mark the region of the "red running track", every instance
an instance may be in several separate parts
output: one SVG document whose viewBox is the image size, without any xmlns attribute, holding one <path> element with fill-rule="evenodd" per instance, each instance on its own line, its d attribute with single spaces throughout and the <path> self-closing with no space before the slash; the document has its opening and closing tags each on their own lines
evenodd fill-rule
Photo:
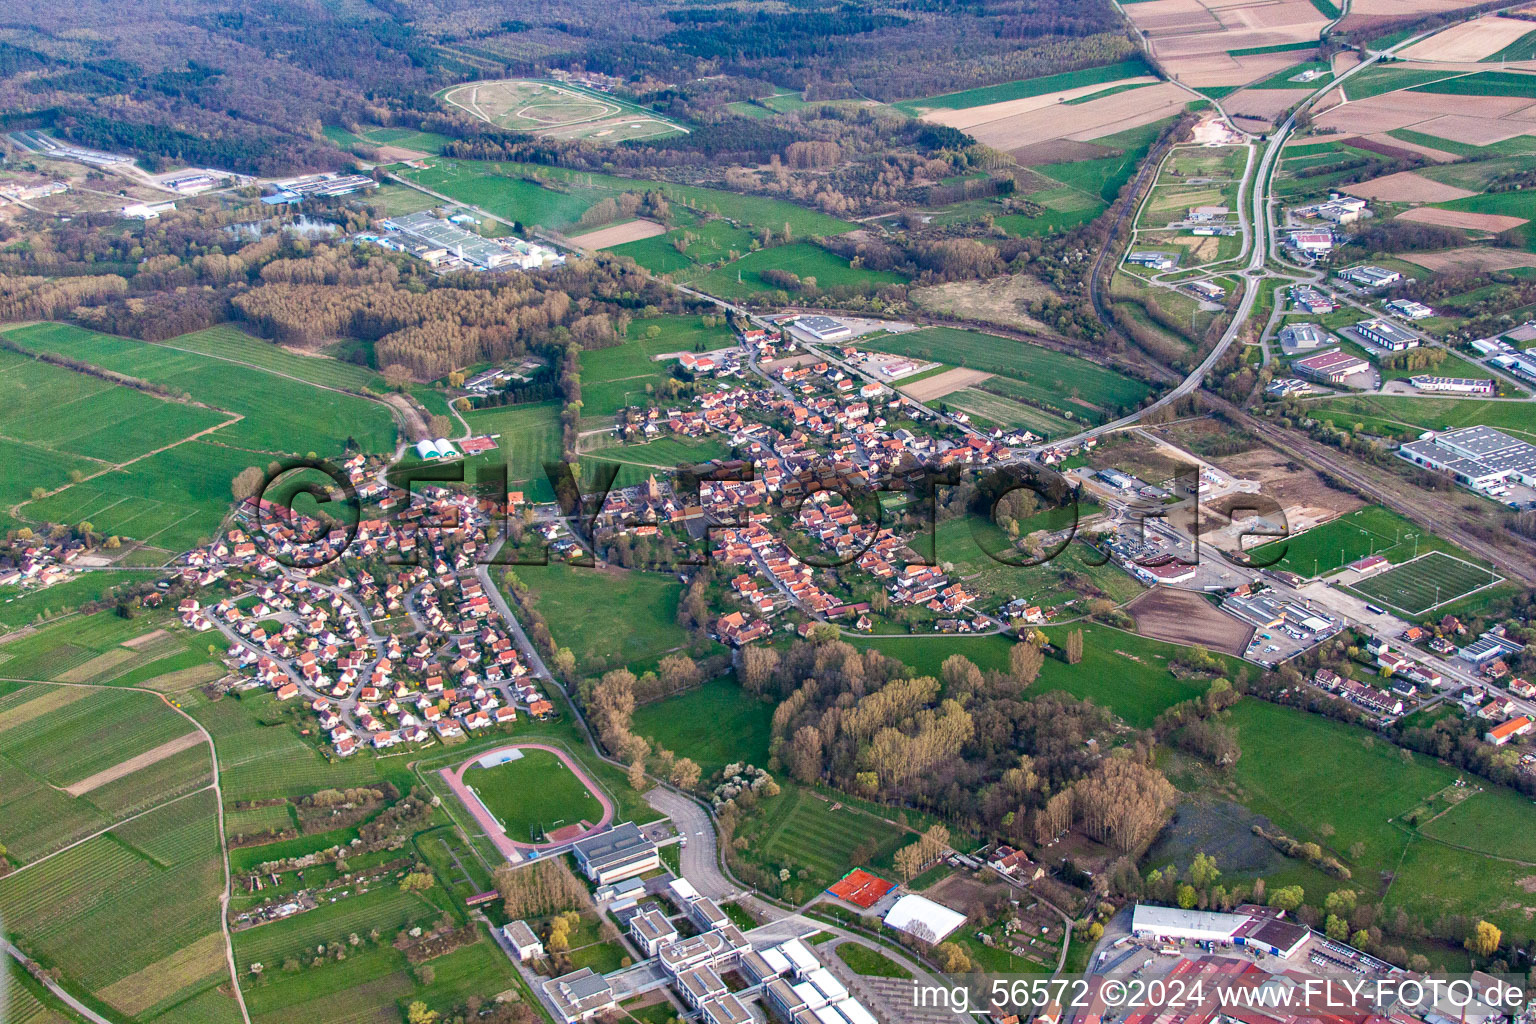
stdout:
<svg viewBox="0 0 1536 1024">
<path fill-rule="evenodd" d="M 612 803 L 584 770 L 563 749 L 540 743 L 516 743 L 484 751 L 455 768 L 442 769 L 439 773 L 451 790 L 501 852 L 510 860 L 522 862 L 524 851 L 542 851 L 567 847 L 573 842 L 602 831 L 610 825 L 614 817 L 614 809 Z M 463 774 L 470 767 L 489 755 L 512 749 L 548 751 L 555 754 L 601 804 L 603 811 L 600 821 L 581 835 L 564 841 L 535 844 L 518 842 L 509 838 L 496 820 L 463 781 Z"/>
</svg>

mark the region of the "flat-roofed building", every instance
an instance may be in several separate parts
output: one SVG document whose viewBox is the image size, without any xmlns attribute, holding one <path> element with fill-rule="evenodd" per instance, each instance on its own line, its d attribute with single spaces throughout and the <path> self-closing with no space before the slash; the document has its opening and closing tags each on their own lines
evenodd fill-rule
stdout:
<svg viewBox="0 0 1536 1024">
<path fill-rule="evenodd" d="M 601 884 L 607 884 L 661 867 L 659 852 L 655 843 L 643 835 L 633 822 L 623 822 L 599 834 L 579 841 L 572 846 L 577 862 L 588 878 Z"/>
<path fill-rule="evenodd" d="M 1366 360 L 1339 349 L 1335 349 L 1297 360 L 1292 365 L 1293 370 L 1304 378 L 1332 384 L 1340 383 L 1349 376 L 1367 371 L 1370 365 Z"/>
<path fill-rule="evenodd" d="M 1340 273 L 1340 277 L 1366 289 L 1384 288 L 1402 281 L 1402 275 L 1397 272 L 1374 266 L 1367 265 L 1348 269 Z"/>
<path fill-rule="evenodd" d="M 522 920 L 515 920 L 504 926 L 502 930 L 504 937 L 521 963 L 544 956 L 545 951 L 541 941 L 526 922 Z"/>
<path fill-rule="evenodd" d="M 749 1024 L 753 1019 L 734 994 L 727 992 L 703 1003 L 700 1007 L 701 1018 L 707 1024 Z"/>
<path fill-rule="evenodd" d="M 805 1000 L 795 989 L 791 983 L 783 978 L 778 978 L 769 982 L 764 990 L 766 1001 L 783 1018 L 792 1020 L 796 1014 L 806 1006 Z"/>
<path fill-rule="evenodd" d="M 649 906 L 632 916 L 629 923 L 629 930 L 632 938 L 648 957 L 656 956 L 662 946 L 675 940 L 678 934 L 676 927 L 660 910 Z"/>
<path fill-rule="evenodd" d="M 565 1024 L 575 1024 L 616 1007 L 617 1003 L 612 987 L 606 979 L 589 968 L 581 969 L 543 983 L 544 990 Z"/>
<path fill-rule="evenodd" d="M 1417 391 L 1466 394 L 1494 394 L 1496 390 L 1496 383 L 1493 379 L 1481 378 L 1461 378 L 1426 375 L 1416 375 L 1408 379 L 1410 383 Z"/>
<path fill-rule="evenodd" d="M 1361 337 L 1373 344 L 1390 351 L 1400 351 L 1415 347 L 1421 343 L 1417 336 L 1389 321 L 1381 318 L 1374 318 L 1357 322 L 1353 328 Z"/>
<path fill-rule="evenodd" d="M 697 1010 L 706 1002 L 728 992 L 727 986 L 712 967 L 707 964 L 689 968 L 676 976 L 677 988 L 685 1003 Z"/>
<path fill-rule="evenodd" d="M 1330 343 L 1332 339 L 1331 335 L 1317 324 L 1303 323 L 1286 326 L 1280 331 L 1279 336 L 1283 349 L 1288 352 L 1312 351 Z"/>
</svg>

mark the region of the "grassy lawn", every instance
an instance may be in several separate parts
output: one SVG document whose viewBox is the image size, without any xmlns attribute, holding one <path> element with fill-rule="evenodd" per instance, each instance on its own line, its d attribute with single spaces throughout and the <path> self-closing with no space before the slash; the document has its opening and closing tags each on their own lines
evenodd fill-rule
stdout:
<svg viewBox="0 0 1536 1024">
<path fill-rule="evenodd" d="M 1120 150 L 1119 154 L 1093 159 L 1042 165 L 1033 169 L 1045 175 L 1108 203 L 1114 200 L 1124 186 L 1134 175 L 1137 167 L 1148 153 L 1152 142 L 1172 119 L 1166 119 L 1148 125 L 1092 140 L 1094 144 Z"/>
<path fill-rule="evenodd" d="M 1044 564 L 1025 566 L 998 560 L 1002 558 L 1026 560 L 1026 554 L 1013 550 L 1007 537 L 997 526 L 984 518 L 968 516 L 947 520 L 939 525 L 934 536 L 938 562 L 951 564 L 957 576 L 991 603 L 1000 605 L 1018 597 L 1049 610 L 1063 608 L 1089 597 L 1102 596 L 1118 604 L 1142 594 L 1145 588 L 1113 564 L 1093 565 L 1100 558 L 1086 545 L 1072 542 Z M 1022 533 L 1031 529 L 1066 528 L 1071 522 L 1071 512 L 1065 509 L 1040 515 Z"/>
<path fill-rule="evenodd" d="M 538 842 L 549 831 L 561 826 L 586 821 L 596 824 L 602 817 L 602 804 L 553 752 L 529 748 L 516 760 L 492 767 L 473 766 L 465 772 L 464 781 L 505 828 L 508 836 L 516 841 Z"/>
<path fill-rule="evenodd" d="M 1423 430 L 1446 430 L 1481 424 L 1497 428 L 1524 440 L 1536 442 L 1536 432 L 1524 404 L 1491 400 L 1378 396 L 1358 396 L 1330 399 L 1307 406 L 1312 415 L 1319 420 L 1332 419 L 1336 424 L 1350 430 L 1359 422 L 1367 429 L 1410 439 Z"/>
<path fill-rule="evenodd" d="M 833 952 L 855 973 L 865 976 L 905 979 L 911 977 L 911 972 L 882 953 L 851 941 L 845 941 L 837 946 Z"/>
<path fill-rule="evenodd" d="M 780 230 L 787 222 L 796 236 L 829 235 L 853 230 L 855 225 L 794 204 L 764 197 L 741 195 L 720 190 L 532 165 L 441 159 L 426 171 L 406 171 L 404 175 L 455 199 L 480 206 L 502 217 L 551 226 L 573 223 L 594 202 L 626 192 L 660 190 L 675 204 L 689 206 L 747 225 Z M 546 219 L 538 222 L 533 215 L 542 214 Z"/>
<path fill-rule="evenodd" d="M 42 324 L 5 331 L 6 337 L 29 349 L 63 355 L 191 394 L 195 399 L 244 417 L 241 421 L 217 433 L 225 444 L 246 446 L 267 451 L 301 454 L 312 450 L 334 455 L 350 436 L 368 451 L 389 451 L 396 437 L 392 418 L 384 405 L 313 388 L 303 380 L 292 380 L 261 368 L 241 367 L 239 389 L 229 388 L 233 364 L 225 357 L 202 354 L 195 349 L 210 342 L 205 331 L 190 337 L 191 351 L 177 349 L 179 338 L 157 345 L 102 334 L 63 324 Z M 337 367 L 330 372 L 347 373 Z"/>
<path fill-rule="evenodd" d="M 585 672 L 598 672 L 625 664 L 637 671 L 649 670 L 666 653 L 687 647 L 688 635 L 675 621 L 683 586 L 674 574 L 575 567 L 563 564 L 544 566 L 518 566 L 514 570 L 536 597 L 535 607 L 545 619 L 556 644 L 576 652 L 578 666 Z"/>
<path fill-rule="evenodd" d="M 708 681 L 686 693 L 637 707 L 634 717 L 634 732 L 651 740 L 657 746 L 691 758 L 700 765 L 706 779 L 729 763 L 740 760 L 763 767 L 767 763 L 772 705 L 761 702 L 744 693 L 731 675 Z"/>
<path fill-rule="evenodd" d="M 721 266 L 689 282 L 700 290 L 726 298 L 742 298 L 756 293 L 777 290 L 779 286 L 763 279 L 762 271 L 777 270 L 791 272 L 803 280 L 814 277 L 817 288 L 822 290 L 842 286 L 872 290 L 886 284 L 900 283 L 905 280 L 901 275 L 887 271 L 875 271 L 852 267 L 848 261 L 811 243 L 797 242 L 749 253 L 738 260 Z"/>
<path fill-rule="evenodd" d="M 1410 521 L 1383 506 L 1368 506 L 1295 536 L 1260 546 L 1249 552 L 1257 564 L 1266 565 L 1274 558 L 1273 567 L 1308 577 L 1327 574 L 1353 561 L 1371 554 L 1381 554 L 1394 563 L 1406 562 L 1417 554 L 1432 550 L 1443 551 L 1471 559 L 1449 542 L 1428 534 Z"/>
</svg>

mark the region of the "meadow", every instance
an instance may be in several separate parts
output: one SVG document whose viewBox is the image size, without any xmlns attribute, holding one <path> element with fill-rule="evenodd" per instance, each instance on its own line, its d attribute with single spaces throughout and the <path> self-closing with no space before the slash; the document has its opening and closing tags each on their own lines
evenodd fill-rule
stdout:
<svg viewBox="0 0 1536 1024">
<path fill-rule="evenodd" d="M 984 388 L 1004 388 L 1003 394 L 1036 404 L 1046 404 L 1057 409 L 1070 409 L 1095 423 L 1103 411 L 1135 408 L 1151 391 L 1140 382 L 1086 360 L 1046 348 L 978 332 L 944 327 L 932 327 L 895 335 L 859 341 L 861 346 L 880 351 L 930 359 L 942 356 L 946 363 L 987 371 L 1011 379 L 1006 383 L 983 382 Z"/>
<path fill-rule="evenodd" d="M 431 170 L 402 172 L 406 177 L 460 201 L 475 204 L 505 218 L 552 227 L 574 223 L 595 202 L 627 192 L 660 191 L 674 204 L 691 207 L 752 227 L 780 230 L 787 224 L 796 237 L 837 234 L 855 229 L 853 224 L 792 203 L 765 197 L 743 195 L 721 190 L 532 165 L 444 160 L 435 161 Z M 536 172 L 547 185 L 529 180 Z"/>
<path fill-rule="evenodd" d="M 989 520 L 978 516 L 961 516 L 941 522 L 935 532 L 935 551 L 938 562 L 952 565 L 957 578 L 984 597 L 984 604 L 1001 604 L 1019 597 L 1048 611 L 1063 610 L 1097 592 L 1117 604 L 1128 602 L 1145 591 L 1133 578 L 1112 563 L 1093 564 L 1104 560 L 1092 548 L 1075 541 L 1056 551 L 1059 541 L 1048 550 L 1056 555 L 1043 565 L 1024 566 L 1005 563 L 998 558 L 1026 560 L 1025 553 L 1013 550 L 1005 533 Z M 1071 513 L 1065 509 L 1051 515 L 1051 522 L 1032 527 L 1037 529 L 1066 528 L 1071 524 Z M 1027 533 L 1031 527 L 1020 528 Z"/>
<path fill-rule="evenodd" d="M 595 824 L 602 819 L 602 805 L 558 756 L 546 750 L 524 749 L 518 759 L 490 767 L 473 766 L 464 773 L 464 782 L 499 821 L 510 839 L 522 842 L 540 842 L 547 832 L 562 826 L 586 821 Z"/>
<path fill-rule="evenodd" d="M 937 96 L 903 101 L 893 104 L 895 108 L 914 116 L 926 109 L 961 109 L 1042 95 L 1097 84 L 1105 84 L 1122 79 L 1152 74 L 1145 62 L 1138 57 L 1123 62 L 1058 74 L 982 87 Z"/>
<path fill-rule="evenodd" d="M 983 429 L 1000 428 L 1023 428 L 1045 438 L 1070 434 L 1076 430 L 1070 421 L 1017 401 L 984 387 L 972 387 L 956 391 L 927 403 L 930 407 L 965 413 L 974 425 Z"/>
<path fill-rule="evenodd" d="M 1481 424 L 1497 428 L 1521 439 L 1536 442 L 1536 430 L 1532 429 L 1528 410 L 1521 403 L 1492 400 L 1379 396 L 1362 396 L 1330 399 L 1309 406 L 1312 415 L 1321 420 L 1331 419 L 1339 426 L 1352 430 L 1357 422 L 1367 430 L 1410 439 L 1423 430 L 1446 430 Z"/>
<path fill-rule="evenodd" d="M 1077 666 L 1049 656 L 1031 692 L 1061 691 L 1110 709 L 1135 728 L 1149 728 L 1158 714 L 1172 705 L 1204 693 L 1208 686 L 1204 681 L 1176 679 L 1168 670 L 1168 660 L 1183 648 L 1095 623 L 1042 627 L 1047 636 L 1060 643 L 1068 630 L 1081 628 L 1084 634 L 1083 659 Z M 934 635 L 891 638 L 846 638 L 857 647 L 878 649 L 922 674 L 938 677 L 945 658 L 960 653 L 983 670 L 1007 671 L 1009 651 L 1014 641 L 1000 634 L 977 636 Z M 1242 663 L 1214 655 L 1235 672 Z"/>
<path fill-rule="evenodd" d="M 1510 72 L 1485 71 L 1475 74 L 1448 78 L 1416 86 L 1410 91 L 1457 95 L 1523 97 L 1536 99 L 1536 77 Z"/>
<path fill-rule="evenodd" d="M 772 705 L 758 700 L 743 691 L 731 675 L 708 681 L 685 693 L 642 705 L 636 709 L 633 720 L 634 732 L 651 740 L 658 749 L 669 749 L 698 763 L 706 780 L 730 762 L 743 761 L 764 767 L 768 759 Z"/>
<path fill-rule="evenodd" d="M 545 619 L 557 646 L 570 648 L 576 655 L 579 669 L 589 674 L 624 665 L 637 672 L 652 668 L 664 654 L 687 647 L 688 635 L 675 621 L 683 586 L 674 574 L 639 571 L 575 567 L 556 562 L 546 566 L 517 566 L 513 570 L 535 597 L 534 607 Z"/>
<path fill-rule="evenodd" d="M 702 219 L 688 210 L 675 210 L 672 229 L 661 235 L 608 247 L 607 251 L 615 255 L 627 256 L 655 274 L 673 274 L 699 266 L 717 264 L 749 251 L 754 236 L 751 232 L 721 219 Z M 684 243 L 682 253 L 675 247 L 678 240 Z"/>
<path fill-rule="evenodd" d="M 313 451 L 336 454 L 350 437 L 366 451 L 391 451 L 395 438 L 394 422 L 385 405 L 321 389 L 251 366 L 241 368 L 239 388 L 230 387 L 232 365 L 230 360 L 175 348 L 177 338 L 161 346 L 107 335 L 63 324 L 40 324 L 6 331 L 4 336 L 28 349 L 59 354 L 190 394 L 196 400 L 243 417 L 240 422 L 218 431 L 217 438 L 225 444 L 245 446 L 274 453 L 302 454 Z"/>
<path fill-rule="evenodd" d="M 138 571 L 92 571 L 79 573 L 62 582 L 41 589 L 0 587 L 0 632 L 29 624 L 39 617 L 50 618 L 76 608 L 85 603 L 99 601 L 110 596 L 115 589 L 161 578 L 165 574 L 152 570 Z"/>
<path fill-rule="evenodd" d="M 1164 120 L 1092 140 L 1093 144 L 1119 150 L 1119 154 L 1092 159 L 1041 165 L 1031 169 L 1107 203 L 1113 201 L 1147 155 L 1152 143 L 1170 121 Z"/>
<path fill-rule="evenodd" d="M 814 278 L 817 289 L 824 290 L 836 287 L 850 287 L 870 291 L 885 285 L 901 283 L 906 279 L 895 272 L 854 268 L 846 259 L 808 242 L 795 242 L 749 253 L 736 261 L 725 264 L 688 281 L 695 287 L 710 294 L 727 298 L 743 298 L 758 293 L 778 290 L 780 286 L 764 279 L 760 274 L 767 270 L 787 271 L 803 279 Z"/>
<path fill-rule="evenodd" d="M 1251 549 L 1249 553 L 1255 564 L 1292 572 L 1308 577 L 1326 575 L 1351 562 L 1371 554 L 1381 554 L 1394 564 L 1404 562 L 1425 551 L 1442 551 L 1462 557 L 1463 553 L 1451 543 L 1428 533 L 1409 520 L 1382 506 L 1364 507 L 1299 534 Z"/>
<path fill-rule="evenodd" d="M 222 324 L 202 331 L 186 334 L 161 344 L 165 346 L 199 353 L 227 361 L 283 374 L 324 387 L 361 392 L 386 390 L 382 377 L 366 367 L 324 356 L 302 354 L 246 333 L 233 324 Z"/>
</svg>

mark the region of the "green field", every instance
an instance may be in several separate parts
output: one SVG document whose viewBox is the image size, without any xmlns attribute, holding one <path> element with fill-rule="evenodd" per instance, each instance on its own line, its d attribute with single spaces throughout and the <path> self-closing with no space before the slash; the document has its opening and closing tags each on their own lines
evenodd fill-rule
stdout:
<svg viewBox="0 0 1536 1024">
<path fill-rule="evenodd" d="M 1536 28 L 1529 33 L 1509 45 L 1483 59 L 1484 62 L 1492 63 L 1511 60 L 1524 61 L 1536 59 Z"/>
<path fill-rule="evenodd" d="M 743 761 L 760 766 L 767 764 L 772 706 L 744 693 L 731 676 L 708 681 L 688 692 L 640 706 L 634 714 L 633 727 L 636 733 L 651 740 L 656 747 L 669 749 L 698 763 L 706 779 L 731 762 Z"/>
<path fill-rule="evenodd" d="M 1381 554 L 1394 564 L 1407 561 L 1426 551 L 1441 551 L 1456 555 L 1462 554 L 1454 545 L 1421 529 L 1410 521 L 1382 506 L 1368 506 L 1296 535 L 1251 549 L 1249 553 L 1256 564 L 1296 573 L 1306 577 L 1325 575 L 1351 562 L 1371 554 Z"/>
<path fill-rule="evenodd" d="M 153 570 L 139 571 L 100 571 L 84 572 L 46 588 L 21 590 L 13 587 L 0 587 L 0 631 L 22 627 L 48 611 L 48 617 L 60 614 L 88 602 L 99 601 L 108 596 L 117 588 L 163 578 L 165 573 Z"/>
<path fill-rule="evenodd" d="M 1023 552 L 1012 550 L 1006 534 L 986 518 L 967 515 L 944 520 L 935 530 L 935 551 L 938 562 L 951 564 L 957 577 L 991 604 L 1000 605 L 1018 597 L 1049 611 L 1090 596 L 1102 596 L 1120 605 L 1145 592 L 1143 587 L 1114 564 L 1091 564 L 1102 559 L 1083 543 L 1072 542 L 1043 565 L 1022 566 L 998 560 L 1005 557 L 1018 562 L 1028 560 Z M 1021 525 L 1021 536 L 1038 529 L 1063 529 L 1071 525 L 1071 512 L 1065 509 L 1040 514 L 1027 525 Z"/>
<path fill-rule="evenodd" d="M 196 352 L 234 363 L 276 372 L 324 387 L 360 392 L 386 390 L 382 377 L 366 367 L 320 355 L 304 355 L 251 335 L 230 324 L 225 324 L 181 336 L 161 344 L 166 347 Z"/>
<path fill-rule="evenodd" d="M 909 840 L 907 835 L 899 829 L 848 805 L 833 811 L 831 799 L 785 781 L 781 795 L 761 801 L 749 816 L 744 816 L 736 832 L 749 841 L 742 855 L 772 870 L 789 866 L 794 881 L 801 882 L 812 892 L 826 888 L 855 866 L 852 856 L 856 847 L 870 843 L 875 851 L 867 864 L 877 869 L 888 869 L 895 850 Z"/>
<path fill-rule="evenodd" d="M 607 247 L 608 252 L 634 259 L 637 263 L 656 274 L 673 274 L 702 265 L 714 265 L 749 251 L 754 237 L 750 231 L 721 219 L 703 219 L 689 210 L 674 211 L 674 227 L 665 234 Z M 685 245 L 680 253 L 676 245 L 679 240 Z"/>
<path fill-rule="evenodd" d="M 1168 658 L 1181 652 L 1180 647 L 1087 622 L 1080 626 L 1042 627 L 1047 636 L 1061 643 L 1068 629 L 1081 628 L 1084 634 L 1083 659 L 1075 666 L 1048 656 L 1033 691 L 1061 691 L 1110 709 L 1135 728 L 1149 728 L 1158 714 L 1175 704 L 1204 693 L 1207 683 L 1176 678 L 1168 671 Z M 934 635 L 893 638 L 847 638 L 857 647 L 878 649 L 924 675 L 939 676 L 944 659 L 954 654 L 963 655 L 984 671 L 991 669 L 1007 672 L 1011 638 L 995 635 L 959 636 Z M 1235 672 L 1240 664 L 1236 659 L 1221 659 Z"/>
<path fill-rule="evenodd" d="M 868 270 L 851 266 L 848 260 L 811 243 L 797 242 L 746 254 L 740 259 L 717 268 L 700 277 L 688 280 L 691 285 L 710 294 L 727 298 L 742 298 L 758 293 L 775 291 L 780 287 L 759 276 L 765 269 L 792 272 L 803 280 L 814 277 L 816 289 L 823 291 L 839 286 L 871 291 L 885 285 L 902 283 L 906 278 L 893 272 Z"/>
<path fill-rule="evenodd" d="M 1046 348 L 974 331 L 940 327 L 931 327 L 896 335 L 859 340 L 860 347 L 928 359 L 995 373 L 1008 381 L 984 381 L 980 386 L 988 390 L 1001 389 L 1003 394 L 1034 404 L 1045 404 L 1057 409 L 1070 410 L 1090 422 L 1102 421 L 1105 412 L 1134 408 L 1151 392 L 1145 384 L 1089 361 Z"/>
<path fill-rule="evenodd" d="M 1459 95 L 1521 97 L 1536 99 L 1536 76 L 1511 72 L 1486 71 L 1475 74 L 1448 78 L 1414 87 L 1411 91 Z"/>
<path fill-rule="evenodd" d="M 1480 213 L 1523 217 L 1529 219 L 1536 218 L 1536 194 L 1528 190 L 1480 194 L 1435 205 L 1445 209 Z M 1536 76 L 1531 77 L 1536 83 Z"/>
<path fill-rule="evenodd" d="M 734 344 L 734 334 L 723 322 L 707 328 L 697 316 L 667 316 L 656 319 L 635 321 L 630 327 L 628 338 L 620 345 L 581 353 L 583 416 L 611 417 L 625 406 L 646 404 L 649 384 L 653 389 L 670 376 L 673 361 L 656 361 L 653 357 L 661 354 L 726 347 Z M 646 336 L 653 326 L 660 332 L 654 339 Z"/>
<path fill-rule="evenodd" d="M 1046 438 L 1074 433 L 1076 429 L 1070 421 L 988 390 L 974 387 L 959 390 L 927 403 L 930 407 L 965 413 L 975 425 L 981 428 L 1023 428 Z"/>
<path fill-rule="evenodd" d="M 1072 187 L 1062 186 L 1031 193 L 1026 197 L 1045 208 L 1039 216 L 1031 217 L 1020 214 L 1001 214 L 993 217 L 993 222 L 1015 237 L 1030 237 L 1058 231 L 1065 231 L 1093 221 L 1107 206 L 1099 197 L 1088 195 Z"/>
<path fill-rule="evenodd" d="M 837 234 L 855 229 L 853 224 L 791 203 L 760 196 L 749 196 L 713 189 L 531 165 L 443 160 L 426 171 L 404 171 L 402 175 L 462 202 L 475 204 L 503 218 L 552 227 L 573 224 L 586 209 L 601 199 L 627 192 L 661 191 L 673 204 L 689 206 L 747 225 L 779 231 L 787 223 L 796 237 Z M 539 181 L 528 180 L 537 173 Z"/>
<path fill-rule="evenodd" d="M 575 567 L 558 563 L 545 566 L 516 566 L 514 571 L 536 597 L 534 607 L 545 619 L 557 646 L 570 648 L 576 655 L 579 668 L 588 673 L 628 664 L 635 671 L 651 668 L 664 654 L 687 647 L 688 635 L 676 622 L 677 610 L 683 587 L 674 574 Z"/>
<path fill-rule="evenodd" d="M 196 400 L 243 417 L 240 422 L 217 432 L 219 441 L 275 453 L 338 452 L 350 436 L 365 450 L 383 452 L 392 450 L 395 434 L 392 417 L 382 404 L 323 390 L 256 367 L 240 367 L 238 389 L 229 386 L 235 365 L 229 359 L 175 348 L 180 338 L 159 345 L 106 335 L 63 324 L 42 324 L 5 331 L 5 336 L 31 350 L 60 354 L 190 394 Z M 210 343 L 202 334 L 193 336 L 193 346 Z M 212 344 L 229 343 L 227 337 Z"/>
<path fill-rule="evenodd" d="M 937 96 L 897 102 L 894 107 L 916 117 L 924 109 L 962 109 L 1010 100 L 1025 98 L 1097 84 L 1105 84 L 1128 78 L 1152 74 L 1151 69 L 1139 57 L 1118 63 L 1042 77 L 976 88 Z"/>
<path fill-rule="evenodd" d="M 1131 179 L 1159 133 L 1171 122 L 1170 118 L 1093 140 L 1093 144 L 1119 150 L 1119 154 L 1092 159 L 1042 165 L 1032 169 L 1107 203 L 1112 202 Z"/>
<path fill-rule="evenodd" d="M 0 354 L 0 391 L 17 420 L 0 413 L 0 434 L 12 439 L 0 478 L 0 499 L 22 500 L 38 485 L 57 492 L 24 505 L 23 514 L 35 520 L 70 523 L 91 522 L 98 532 L 132 538 L 167 549 L 187 549 L 209 536 L 230 507 L 230 480 L 247 466 L 265 464 L 275 453 L 338 455 L 350 439 L 369 451 L 390 451 L 395 437 L 393 418 L 385 405 L 327 388 L 364 388 L 374 379 L 368 371 L 330 360 L 294 355 L 228 328 L 216 328 L 155 345 L 101 334 L 62 324 L 44 323 L 5 331 L 5 337 L 33 351 L 57 354 L 150 382 L 190 396 L 200 406 L 175 402 L 8 352 Z M 229 386 L 237 373 L 240 387 Z"/>
<path fill-rule="evenodd" d="M 1406 68 L 1390 65 L 1368 68 L 1350 77 L 1344 88 L 1349 99 L 1362 99 L 1402 89 L 1410 89 L 1446 78 L 1455 72 L 1438 71 Z"/>
<path fill-rule="evenodd" d="M 1444 430 L 1482 424 L 1496 428 L 1536 444 L 1536 436 L 1528 411 L 1522 403 L 1492 400 L 1468 400 L 1390 396 L 1362 396 L 1330 399 L 1308 407 L 1312 415 L 1320 420 L 1333 420 L 1337 426 L 1351 430 L 1358 422 L 1368 430 L 1410 439 L 1423 430 Z"/>
<path fill-rule="evenodd" d="M 521 842 L 540 842 L 546 833 L 562 826 L 586 821 L 595 824 L 602 820 L 602 804 L 555 754 L 547 750 L 524 749 L 518 759 L 492 767 L 474 766 L 465 771 L 464 781 L 503 826 L 509 838 Z"/>
<path fill-rule="evenodd" d="M 544 469 L 544 463 L 561 461 L 560 403 L 556 400 L 472 411 L 464 416 L 474 434 L 497 436 L 499 448 L 466 461 L 466 479 L 473 480 L 478 467 L 506 464 L 508 485 L 511 490 L 524 489 L 532 501 L 551 501 L 554 497 Z"/>
<path fill-rule="evenodd" d="M 1438 551 L 1434 551 L 1395 567 L 1381 574 L 1353 584 L 1350 589 L 1376 602 L 1416 616 L 1480 588 L 1498 583 L 1502 579 L 1489 570 Z"/>
</svg>

